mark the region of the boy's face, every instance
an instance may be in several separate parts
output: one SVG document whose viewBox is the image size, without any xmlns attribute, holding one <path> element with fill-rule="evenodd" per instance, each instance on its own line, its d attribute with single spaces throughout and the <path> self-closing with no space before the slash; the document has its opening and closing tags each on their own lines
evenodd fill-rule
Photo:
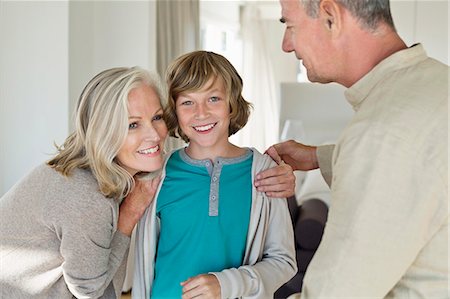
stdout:
<svg viewBox="0 0 450 299">
<path fill-rule="evenodd" d="M 228 143 L 228 139 L 230 119 L 230 109 L 222 78 L 212 78 L 199 90 L 180 94 L 176 100 L 176 112 L 179 126 L 183 132 L 189 139 L 191 149 L 200 148 L 202 151 L 206 149 L 213 152 L 222 148 Z"/>
</svg>

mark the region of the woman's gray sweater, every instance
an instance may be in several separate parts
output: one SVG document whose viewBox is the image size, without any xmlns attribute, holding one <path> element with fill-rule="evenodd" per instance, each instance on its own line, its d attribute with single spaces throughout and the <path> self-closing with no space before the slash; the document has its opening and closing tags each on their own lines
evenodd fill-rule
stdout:
<svg viewBox="0 0 450 299">
<path fill-rule="evenodd" d="M 24 178 L 0 199 L 0 298 L 99 298 L 119 298 L 125 273 L 126 256 L 130 238 L 117 230 L 119 203 L 112 199 L 104 197 L 99 191 L 97 182 L 89 170 L 76 169 L 70 177 L 65 177 L 47 165 L 41 165 Z"/>
</svg>

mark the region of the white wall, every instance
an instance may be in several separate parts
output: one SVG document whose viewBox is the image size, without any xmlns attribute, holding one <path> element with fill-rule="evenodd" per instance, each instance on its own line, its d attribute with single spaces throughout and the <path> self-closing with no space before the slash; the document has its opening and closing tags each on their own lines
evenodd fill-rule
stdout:
<svg viewBox="0 0 450 299">
<path fill-rule="evenodd" d="M 50 158 L 54 151 L 53 142 L 61 144 L 71 130 L 73 108 L 82 89 L 89 79 L 101 70 L 116 66 L 131 66 L 138 65 L 151 70 L 156 70 L 156 16 L 155 1 L 25 1 L 0 1 L 0 196 L 35 166 Z"/>
<path fill-rule="evenodd" d="M 449 64 L 449 31 L 448 27 L 449 13 L 449 0 L 417 0 L 413 1 L 407 0 L 395 0 L 390 3 L 395 25 L 400 36 L 404 39 L 408 46 L 419 42 L 423 44 L 429 56 L 439 60 L 444 63 Z"/>
<path fill-rule="evenodd" d="M 49 154 L 54 152 L 53 141 L 61 143 L 67 134 L 68 126 L 68 35 L 68 6 L 67 2 L 38 2 L 0 1 L 0 147 L 0 196 L 4 193 L 21 177 L 32 168 L 43 161 L 49 158 Z"/>
<path fill-rule="evenodd" d="M 281 86 L 281 105 L 280 126 L 282 130 L 286 119 L 292 119 L 303 122 L 305 137 L 301 141 L 308 144 L 318 144 L 335 141 L 353 114 L 350 106 L 343 96 L 344 88 L 339 86 L 302 83 L 292 83 L 295 78 L 286 81 Z M 409 46 L 420 41 L 423 44 L 429 56 L 448 64 L 449 60 L 448 16 L 449 6 L 448 1 L 419 0 L 413 1 L 394 0 L 390 2 L 395 25 L 399 34 Z M 274 59 L 279 59 L 276 55 L 294 55 L 292 54 L 274 53 Z"/>
<path fill-rule="evenodd" d="M 153 71 L 156 70 L 156 1 L 151 1 L 70 1 L 70 8 L 70 99 L 70 115 L 73 116 L 75 105 L 83 87 L 97 73 L 108 68 L 122 66 L 140 66 Z M 73 122 L 70 122 L 70 129 L 73 130 Z"/>
</svg>

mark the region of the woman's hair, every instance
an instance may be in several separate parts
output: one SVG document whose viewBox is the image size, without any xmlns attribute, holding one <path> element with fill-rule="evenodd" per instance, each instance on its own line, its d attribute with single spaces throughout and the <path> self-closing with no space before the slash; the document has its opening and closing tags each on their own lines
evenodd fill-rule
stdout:
<svg viewBox="0 0 450 299">
<path fill-rule="evenodd" d="M 230 62 L 223 56 L 212 52 L 202 51 L 195 51 L 183 55 L 174 60 L 169 66 L 167 71 L 166 78 L 168 89 L 168 104 L 165 113 L 166 122 L 170 136 L 177 137 L 181 137 L 184 141 L 189 142 L 188 138 L 182 131 L 178 124 L 178 119 L 176 113 L 176 100 L 180 94 L 198 91 L 204 87 L 211 79 L 215 80 L 222 79 L 230 109 L 229 137 L 240 130 L 247 123 L 252 105 L 243 98 L 242 93 L 243 84 L 240 76 Z"/>
<path fill-rule="evenodd" d="M 95 76 L 85 87 L 78 101 L 76 115 L 75 131 L 67 138 L 62 146 L 57 146 L 58 154 L 46 163 L 64 175 L 69 176 L 74 168 L 90 169 L 98 182 L 100 192 L 107 197 L 118 199 L 127 195 L 134 185 L 134 179 L 124 168 L 119 165 L 115 158 L 123 144 L 128 133 L 128 96 L 131 90 L 144 84 L 152 87 L 161 100 L 163 95 L 159 77 L 138 67 L 127 68 L 121 67 L 106 70 Z"/>
<path fill-rule="evenodd" d="M 375 30 L 380 22 L 383 22 L 394 30 L 395 28 L 391 13 L 389 0 L 337 0 L 337 2 L 347 9 L 354 17 L 358 18 L 364 28 Z M 303 5 L 307 14 L 308 15 L 315 18 L 318 17 L 319 7 L 321 1 L 315 0 L 299 0 Z"/>
</svg>

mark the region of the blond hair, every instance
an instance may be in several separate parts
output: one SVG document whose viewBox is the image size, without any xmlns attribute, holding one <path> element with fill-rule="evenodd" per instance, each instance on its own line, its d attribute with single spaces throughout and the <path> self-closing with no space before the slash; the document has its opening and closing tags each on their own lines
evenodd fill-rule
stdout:
<svg viewBox="0 0 450 299">
<path fill-rule="evenodd" d="M 128 96 L 131 90 L 143 84 L 151 86 L 161 99 L 163 94 L 158 76 L 150 73 L 138 67 L 127 68 L 121 67 L 106 70 L 100 73 L 90 80 L 82 92 L 77 105 L 75 131 L 67 138 L 62 146 L 57 146 L 58 154 L 46 163 L 65 176 L 69 176 L 75 168 L 88 169 L 92 172 L 98 182 L 100 192 L 107 197 L 118 199 L 127 195 L 134 185 L 134 179 L 115 159 L 124 142 L 128 132 Z"/>
<path fill-rule="evenodd" d="M 236 70 L 228 60 L 221 55 L 212 52 L 202 51 L 195 51 L 182 55 L 176 59 L 169 65 L 166 76 L 166 80 L 168 87 L 168 104 L 164 114 L 170 137 L 181 137 L 184 141 L 189 142 L 188 138 L 182 131 L 178 124 L 178 119 L 176 113 L 176 100 L 178 96 L 182 94 L 199 90 L 207 84 L 212 77 L 215 81 L 220 77 L 223 81 L 230 110 L 230 114 L 229 137 L 244 127 L 248 120 L 252 105 L 243 98 L 242 93 L 243 85 L 242 80 Z"/>
</svg>

